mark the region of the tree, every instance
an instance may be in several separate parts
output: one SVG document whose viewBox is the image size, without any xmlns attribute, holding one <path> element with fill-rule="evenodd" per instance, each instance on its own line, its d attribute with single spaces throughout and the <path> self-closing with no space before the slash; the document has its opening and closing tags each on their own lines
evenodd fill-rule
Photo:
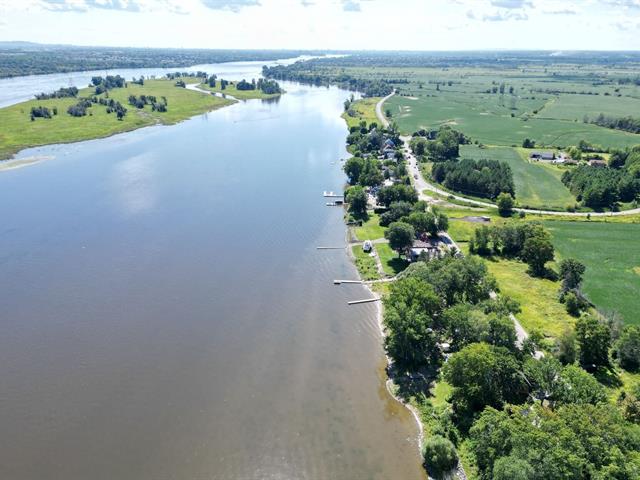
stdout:
<svg viewBox="0 0 640 480">
<path fill-rule="evenodd" d="M 509 317 L 500 315 L 493 314 L 489 316 L 487 332 L 483 336 L 483 341 L 498 347 L 503 347 L 513 351 L 516 347 L 517 334 L 516 333 L 514 323 Z"/>
<path fill-rule="evenodd" d="M 569 291 L 569 292 L 565 294 L 563 298 L 565 305 L 566 311 L 572 316 L 577 317 L 580 315 L 581 305 L 576 295 L 573 291 Z"/>
<path fill-rule="evenodd" d="M 354 186 L 347 189 L 346 200 L 349 205 L 349 211 L 355 215 L 362 216 L 366 215 L 367 207 L 367 195 L 362 186 Z"/>
<path fill-rule="evenodd" d="M 614 352 L 621 367 L 629 371 L 637 371 L 640 367 L 640 329 L 636 326 L 626 326 L 623 331 L 615 346 Z"/>
<path fill-rule="evenodd" d="M 384 297 L 385 312 L 384 317 L 384 323 L 387 330 L 387 335 L 385 339 L 385 346 L 390 356 L 401 365 L 412 368 L 419 367 L 436 361 L 438 357 L 437 338 L 432 329 L 433 317 L 440 308 L 440 302 L 431 285 L 416 278 L 401 279 L 391 284 L 389 294 Z"/>
<path fill-rule="evenodd" d="M 599 383 L 595 377 L 576 365 L 568 365 L 563 368 L 560 375 L 562 387 L 554 399 L 559 403 L 570 404 L 596 404 L 607 401 L 607 394 L 604 387 Z"/>
<path fill-rule="evenodd" d="M 584 316 L 577 320 L 576 325 L 576 336 L 579 349 L 579 359 L 582 366 L 587 369 L 592 369 L 601 366 L 609 366 L 609 350 L 611 346 L 611 337 L 609 328 L 592 316 Z"/>
<path fill-rule="evenodd" d="M 547 232 L 541 229 L 538 233 L 530 237 L 525 240 L 522 252 L 522 260 L 529 265 L 530 271 L 534 276 L 543 276 L 546 272 L 545 266 L 546 262 L 554 260 L 554 248 Z"/>
<path fill-rule="evenodd" d="M 576 343 L 576 336 L 574 330 L 568 329 L 561 334 L 557 341 L 557 357 L 560 362 L 565 365 L 571 364 L 575 362 L 577 358 Z"/>
<path fill-rule="evenodd" d="M 436 236 L 439 230 L 436 217 L 432 212 L 413 212 L 407 217 L 406 222 L 413 226 L 416 234 L 419 236 L 426 233 Z"/>
<path fill-rule="evenodd" d="M 409 215 L 413 209 L 413 205 L 407 202 L 402 201 L 398 202 L 395 202 L 390 205 L 387 211 L 380 215 L 380 220 L 379 222 L 381 226 L 388 226 L 392 223 L 399 220 L 404 217 Z"/>
<path fill-rule="evenodd" d="M 522 143 L 522 147 L 525 148 L 535 148 L 535 141 L 528 139 L 530 138 L 525 138 Z"/>
<path fill-rule="evenodd" d="M 573 258 L 562 259 L 559 266 L 560 274 L 562 281 L 562 293 L 566 292 L 570 290 L 578 290 L 582 281 L 582 277 L 586 270 L 585 265 Z"/>
<path fill-rule="evenodd" d="M 532 480 L 536 478 L 534 470 L 526 460 L 516 457 L 507 456 L 499 458 L 495 463 L 493 469 L 493 480 Z"/>
<path fill-rule="evenodd" d="M 503 403 L 520 403 L 526 398 L 527 390 L 526 384 L 520 372 L 521 368 L 517 360 L 508 350 L 483 343 L 474 343 L 453 354 L 445 365 L 443 372 L 446 381 L 452 385 L 453 391 L 452 397 L 457 410 L 472 412 L 480 411 L 487 406 L 501 407 Z"/>
<path fill-rule="evenodd" d="M 500 215 L 504 217 L 510 217 L 512 213 L 514 205 L 514 200 L 510 193 L 503 192 L 498 195 L 496 202 L 498 209 Z"/>
<path fill-rule="evenodd" d="M 405 201 L 412 204 L 416 203 L 418 200 L 418 195 L 415 189 L 410 185 L 400 184 L 397 184 L 380 188 L 377 195 L 377 199 L 379 203 L 388 207 L 392 203 L 401 201 Z"/>
<path fill-rule="evenodd" d="M 409 248 L 411 247 L 415 238 L 415 232 L 413 226 L 404 222 L 395 222 L 390 224 L 389 229 L 385 232 L 385 236 L 389 241 L 389 245 L 393 250 L 397 251 L 399 256 Z"/>
<path fill-rule="evenodd" d="M 439 476 L 454 469 L 459 461 L 455 447 L 451 441 L 439 435 L 435 435 L 428 438 L 425 442 L 423 449 L 423 456 L 425 464 L 428 470 Z"/>
<path fill-rule="evenodd" d="M 344 167 L 344 171 L 348 178 L 350 184 L 354 185 L 358 183 L 360 175 L 364 167 L 364 159 L 357 157 L 352 157 L 345 162 Z"/>
</svg>

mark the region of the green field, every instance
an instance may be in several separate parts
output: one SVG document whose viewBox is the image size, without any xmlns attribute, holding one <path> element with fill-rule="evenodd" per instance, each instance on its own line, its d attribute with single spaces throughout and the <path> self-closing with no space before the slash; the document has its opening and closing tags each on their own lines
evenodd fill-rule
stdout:
<svg viewBox="0 0 640 480">
<path fill-rule="evenodd" d="M 545 222 L 545 226 L 551 231 L 555 247 L 562 258 L 576 258 L 587 266 L 583 288 L 584 292 L 597 308 L 604 311 L 618 311 L 627 323 L 640 324 L 640 224 L 593 222 Z"/>
<path fill-rule="evenodd" d="M 375 259 L 366 252 L 364 252 L 361 245 L 354 245 L 352 248 L 352 252 L 354 256 L 356 267 L 362 279 L 366 281 L 371 280 L 376 280 L 381 277 L 378 273 Z"/>
<path fill-rule="evenodd" d="M 355 235 L 359 241 L 371 240 L 375 240 L 380 238 L 384 238 L 384 233 L 386 228 L 379 225 L 379 214 L 370 214 L 368 219 L 361 226 L 354 229 Z"/>
<path fill-rule="evenodd" d="M 640 144 L 640 136 L 583 123 L 581 115 L 579 122 L 552 118 L 539 118 L 519 110 L 509 111 L 497 103 L 496 96 L 475 94 L 460 92 L 439 92 L 430 96 L 411 97 L 395 96 L 386 101 L 384 106 L 391 109 L 394 119 L 403 133 L 408 134 L 422 128 L 437 128 L 443 125 L 449 125 L 463 132 L 471 138 L 485 144 L 507 146 L 520 145 L 525 137 L 533 139 L 540 145 L 551 145 L 563 147 L 578 144 L 582 139 L 606 147 L 623 147 Z M 591 112 L 594 117 L 599 111 Z M 627 115 L 634 113 L 628 110 Z"/>
<path fill-rule="evenodd" d="M 544 108 L 539 111 L 538 117 L 561 119 L 582 122 L 585 115 L 592 119 L 599 114 L 602 113 L 608 116 L 623 117 L 640 112 L 640 100 L 634 97 L 596 96 L 574 95 L 563 95 L 548 102 Z"/>
<path fill-rule="evenodd" d="M 462 145 L 460 151 L 460 158 L 483 159 L 481 158 L 503 161 L 510 165 L 513 175 L 516 191 L 516 199 L 520 205 L 538 208 L 559 209 L 563 210 L 567 205 L 573 205 L 577 203 L 575 198 L 564 185 L 561 181 L 562 170 L 558 167 L 541 163 L 532 163 L 525 159 L 527 154 L 521 155 L 516 149 L 509 147 L 496 147 L 480 148 L 475 145 Z"/>
<path fill-rule="evenodd" d="M 233 82 L 229 83 L 223 91 L 220 87 L 220 82 L 216 82 L 216 87 L 211 87 L 205 83 L 200 84 L 199 88 L 213 92 L 225 94 L 241 100 L 254 99 L 270 99 L 279 97 L 282 94 L 266 94 L 260 90 L 238 90 Z"/>
<path fill-rule="evenodd" d="M 367 124 L 379 122 L 375 110 L 376 105 L 380 99 L 379 97 L 372 97 L 358 100 L 352 103 L 349 112 L 345 112 L 341 115 L 347 123 L 348 127 L 357 126 L 363 120 L 367 122 Z"/>
<path fill-rule="evenodd" d="M 172 124 L 196 115 L 231 104 L 233 101 L 174 86 L 175 82 L 168 80 L 147 80 L 143 86 L 129 83 L 127 88 L 109 90 L 109 97 L 118 101 L 128 109 L 127 114 L 121 122 L 117 119 L 115 113 L 107 114 L 105 106 L 96 104 L 89 109 L 90 113 L 83 117 L 73 117 L 67 113 L 67 108 L 77 103 L 77 98 L 32 100 L 0 109 L 0 159 L 5 159 L 23 148 L 58 143 L 73 142 L 103 137 L 155 124 Z M 128 104 L 128 96 L 142 94 L 168 98 L 168 112 L 153 112 L 148 104 L 144 109 L 138 109 Z M 34 122 L 30 120 L 30 111 L 33 106 L 57 107 L 59 114 L 50 119 L 36 118 Z M 80 91 L 79 96 L 89 96 L 94 91 L 88 88 Z"/>
</svg>

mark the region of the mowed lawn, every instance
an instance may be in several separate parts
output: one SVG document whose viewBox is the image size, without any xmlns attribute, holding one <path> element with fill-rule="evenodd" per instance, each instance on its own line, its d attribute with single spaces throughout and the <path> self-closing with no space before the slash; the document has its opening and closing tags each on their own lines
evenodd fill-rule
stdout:
<svg viewBox="0 0 640 480">
<path fill-rule="evenodd" d="M 83 117 L 73 117 L 67 113 L 67 108 L 77 103 L 78 98 L 67 98 L 29 101 L 0 109 L 0 159 L 5 158 L 23 148 L 48 144 L 72 142 L 102 137 L 154 124 L 171 124 L 205 112 L 231 104 L 233 101 L 174 86 L 176 81 L 164 80 L 147 80 L 143 86 L 129 83 L 127 88 L 109 90 L 109 97 L 122 103 L 129 110 L 122 121 L 118 120 L 115 113 L 107 114 L 105 106 L 97 104 L 88 109 L 88 114 Z M 155 95 L 159 100 L 163 96 L 168 99 L 168 112 L 152 112 L 150 104 L 140 110 L 128 104 L 128 95 Z M 36 118 L 34 122 L 30 120 L 31 107 L 39 106 L 51 108 L 57 107 L 59 114 L 50 119 Z M 95 90 L 87 88 L 80 91 L 79 97 L 89 97 Z"/>
<path fill-rule="evenodd" d="M 507 147 L 494 147 L 480 148 L 475 145 L 462 145 L 460 152 L 460 158 L 483 159 L 489 159 L 503 161 L 510 165 L 513 175 L 516 191 L 516 199 L 519 205 L 540 208 L 559 209 L 563 210 L 569 205 L 574 205 L 577 201 L 561 181 L 562 172 L 558 168 L 537 163 L 532 163 L 524 159 L 515 148 Z"/>
<path fill-rule="evenodd" d="M 640 324 L 640 224 L 623 223 L 565 222 L 548 221 L 544 224 L 552 232 L 554 246 L 561 258 L 576 258 L 587 266 L 583 288 L 585 295 L 601 310 L 619 312 L 627 323 Z"/>
<path fill-rule="evenodd" d="M 600 146 L 620 148 L 640 144 L 640 135 L 604 128 L 578 121 L 547 118 L 547 113 L 532 116 L 531 103 L 519 106 L 520 101 L 516 99 L 515 110 L 507 109 L 509 99 L 505 100 L 505 106 L 498 104 L 497 96 L 483 95 L 466 92 L 437 92 L 427 96 L 411 97 L 393 96 L 383 106 L 390 109 L 403 134 L 410 134 L 422 128 L 437 128 L 443 125 L 448 125 L 463 132 L 472 139 L 488 145 L 509 146 L 521 145 L 524 138 L 534 139 L 538 145 L 557 146 L 564 147 L 578 144 L 581 139 Z M 525 120 L 524 109 L 526 105 L 529 118 Z M 601 112 L 592 112 L 596 115 Z"/>
</svg>

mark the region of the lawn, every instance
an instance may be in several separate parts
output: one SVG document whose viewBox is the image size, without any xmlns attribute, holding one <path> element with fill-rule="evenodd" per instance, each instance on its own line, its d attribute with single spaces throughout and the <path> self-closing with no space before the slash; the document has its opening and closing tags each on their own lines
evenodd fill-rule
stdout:
<svg viewBox="0 0 640 480">
<path fill-rule="evenodd" d="M 516 199 L 519 205 L 536 208 L 563 210 L 569 205 L 576 205 L 576 199 L 569 191 L 561 181 L 562 172 L 560 168 L 545 164 L 529 162 L 526 158 L 526 152 L 522 152 L 510 147 L 497 147 L 481 148 L 476 145 L 463 145 L 460 149 L 460 158 L 483 159 L 491 159 L 506 162 L 511 167 L 516 191 Z"/>
<path fill-rule="evenodd" d="M 486 260 L 489 271 L 497 280 L 501 293 L 514 299 L 520 303 L 522 311 L 515 315 L 528 333 L 536 330 L 541 332 L 546 336 L 557 338 L 561 333 L 574 324 L 574 319 L 566 313 L 563 305 L 559 303 L 558 298 L 559 282 L 555 282 L 545 279 L 531 277 L 526 271 L 528 267 L 522 262 L 514 260 L 498 259 Z"/>
<path fill-rule="evenodd" d="M 356 267 L 362 279 L 366 281 L 371 280 L 376 280 L 380 278 L 377 269 L 375 258 L 369 256 L 368 252 L 364 252 L 361 245 L 352 245 L 352 250 L 355 260 Z"/>
<path fill-rule="evenodd" d="M 23 148 L 48 144 L 72 142 L 98 138 L 155 124 L 172 124 L 190 117 L 231 104 L 233 101 L 174 86 L 175 81 L 165 80 L 147 80 L 143 86 L 129 83 L 127 88 L 109 90 L 109 97 L 118 101 L 128 109 L 127 113 L 122 121 L 117 120 L 115 113 L 107 114 L 104 105 L 93 105 L 85 117 L 73 117 L 67 113 L 67 108 L 77 103 L 77 98 L 32 100 L 0 109 L 0 159 L 7 158 Z M 165 96 L 168 102 L 168 112 L 153 112 L 149 104 L 143 109 L 138 109 L 128 104 L 128 95 L 142 95 Z M 33 106 L 57 107 L 59 114 L 50 119 L 36 118 L 34 122 L 30 120 L 30 111 Z M 81 89 L 79 96 L 88 96 L 93 93 L 93 89 Z"/>
<path fill-rule="evenodd" d="M 213 92 L 228 95 L 241 100 L 256 99 L 272 99 L 280 96 L 282 94 L 266 94 L 259 90 L 238 90 L 233 82 L 229 83 L 224 90 L 221 89 L 219 80 L 214 88 L 205 83 L 200 84 L 199 88 Z"/>
<path fill-rule="evenodd" d="M 351 115 L 349 112 L 345 112 L 341 115 L 347 123 L 348 127 L 357 126 L 363 120 L 369 124 L 374 122 L 378 124 L 378 121 L 375 110 L 376 105 L 380 99 L 379 97 L 371 97 L 358 100 L 352 103 L 350 109 Z"/>
<path fill-rule="evenodd" d="M 640 240 L 640 224 L 600 222 L 545 222 L 545 226 L 552 232 L 554 246 L 561 258 L 576 258 L 587 266 L 583 288 L 584 292 L 597 308 L 606 311 L 617 311 L 627 323 L 640 324 Z"/>
<path fill-rule="evenodd" d="M 383 269 L 386 275 L 391 276 L 395 276 L 406 268 L 410 264 L 404 258 L 400 258 L 396 252 L 390 248 L 388 244 L 383 243 L 381 244 L 376 244 L 375 248 L 382 264 Z"/>
<path fill-rule="evenodd" d="M 363 223 L 363 225 L 359 227 L 355 227 L 355 234 L 358 240 L 362 241 L 369 240 L 373 240 L 381 238 L 384 238 L 384 233 L 386 228 L 379 225 L 379 214 L 370 214 L 370 215 L 367 221 Z"/>
</svg>

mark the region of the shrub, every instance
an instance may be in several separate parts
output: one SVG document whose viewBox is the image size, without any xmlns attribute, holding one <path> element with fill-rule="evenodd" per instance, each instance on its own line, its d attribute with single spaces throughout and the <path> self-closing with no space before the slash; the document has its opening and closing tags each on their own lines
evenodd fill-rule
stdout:
<svg viewBox="0 0 640 480">
<path fill-rule="evenodd" d="M 458 459 L 455 447 L 451 441 L 441 436 L 433 436 L 426 440 L 423 450 L 423 457 L 428 470 L 439 475 L 451 471 L 457 464 Z"/>
</svg>

